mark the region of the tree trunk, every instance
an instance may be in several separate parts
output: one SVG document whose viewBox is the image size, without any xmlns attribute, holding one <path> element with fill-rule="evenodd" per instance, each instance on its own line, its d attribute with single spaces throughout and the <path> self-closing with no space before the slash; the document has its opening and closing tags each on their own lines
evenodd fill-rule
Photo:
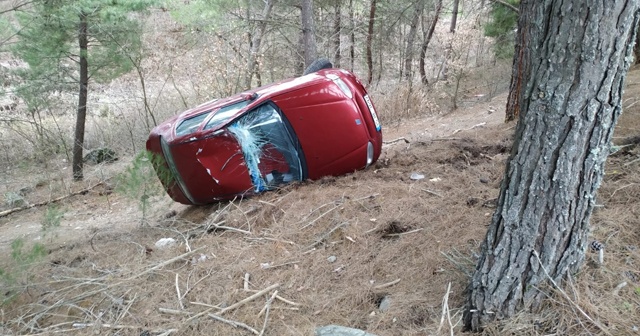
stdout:
<svg viewBox="0 0 640 336">
<path fill-rule="evenodd" d="M 87 19 L 86 13 L 80 13 L 80 21 L 78 29 L 78 40 L 80 52 L 79 59 L 79 73 L 80 77 L 79 86 L 79 94 L 75 132 L 74 138 L 72 170 L 74 180 L 83 180 L 83 151 L 85 127 L 88 92 L 88 63 L 87 56 L 88 52 Z"/>
<path fill-rule="evenodd" d="M 335 15 L 333 29 L 333 33 L 332 37 L 334 52 L 333 63 L 335 67 L 340 68 L 341 66 L 341 25 L 342 27 L 341 18 L 341 12 L 342 0 L 336 0 L 335 7 Z"/>
<path fill-rule="evenodd" d="M 519 31 L 529 51 L 524 57 L 530 69 L 522 79 L 523 87 L 519 92 L 520 115 L 512 151 L 507 164 L 496 211 L 493 216 L 469 290 L 468 302 L 464 316 L 465 328 L 477 331 L 493 320 L 511 317 L 521 310 L 535 310 L 546 294 L 541 290 L 550 278 L 560 285 L 567 275 L 576 272 L 583 262 L 587 243 L 588 224 L 595 202 L 596 191 L 601 182 L 614 127 L 620 115 L 623 82 L 630 63 L 633 43 L 639 16 L 638 0 L 613 0 L 606 2 L 591 0 L 523 0 L 520 9 Z"/>
<path fill-rule="evenodd" d="M 257 24 L 255 31 L 251 36 L 252 36 L 250 43 L 250 50 L 249 55 L 247 59 L 247 73 L 245 79 L 244 88 L 248 90 L 251 88 L 252 79 L 257 70 L 257 57 L 260 50 L 261 42 L 263 37 L 266 30 L 267 22 L 270 16 L 273 6 L 273 0 L 267 0 L 264 7 L 261 20 Z"/>
<path fill-rule="evenodd" d="M 354 18 L 353 0 L 349 0 L 349 4 L 350 28 L 350 69 L 353 73 L 354 70 L 355 54 L 355 34 L 356 24 Z"/>
<path fill-rule="evenodd" d="M 317 53 L 315 35 L 315 28 L 313 14 L 314 14 L 313 7 L 313 0 L 301 0 L 301 16 L 303 37 L 304 53 L 304 57 L 305 67 L 308 67 L 317 57 Z"/>
<path fill-rule="evenodd" d="M 371 0 L 369 16 L 368 31 L 366 41 L 366 55 L 368 72 L 367 81 L 367 85 L 371 85 L 373 78 L 373 70 L 372 47 L 372 43 L 374 31 L 375 17 L 376 6 L 377 0 Z"/>
<path fill-rule="evenodd" d="M 405 69 L 404 74 L 406 78 L 411 79 L 413 72 L 412 67 L 413 63 L 414 51 L 414 43 L 420 17 L 421 18 L 424 7 L 424 1 L 417 1 L 414 5 L 414 15 L 410 24 L 410 27 L 407 38 L 405 54 L 404 67 Z"/>
<path fill-rule="evenodd" d="M 453 5 L 452 16 L 450 28 L 450 33 L 454 33 L 456 28 L 457 23 L 457 19 L 459 8 L 459 0 L 454 0 Z"/>
<path fill-rule="evenodd" d="M 509 94 L 506 107 L 505 116 L 505 122 L 515 121 L 518 116 L 520 111 L 520 97 L 522 93 L 523 79 L 528 78 L 530 69 L 529 65 L 530 51 L 527 42 L 527 31 L 524 29 L 519 29 L 516 33 L 514 54 Z M 530 24 L 528 15 L 522 15 L 518 18 L 523 26 L 529 26 Z"/>
<path fill-rule="evenodd" d="M 421 77 L 421 81 L 424 85 L 428 84 L 428 79 L 426 73 L 425 63 L 426 53 L 427 49 L 436 27 L 442 7 L 442 0 L 437 0 L 435 6 L 433 18 L 429 27 L 428 30 L 423 32 L 423 41 L 420 52 L 419 61 L 419 69 Z"/>
</svg>

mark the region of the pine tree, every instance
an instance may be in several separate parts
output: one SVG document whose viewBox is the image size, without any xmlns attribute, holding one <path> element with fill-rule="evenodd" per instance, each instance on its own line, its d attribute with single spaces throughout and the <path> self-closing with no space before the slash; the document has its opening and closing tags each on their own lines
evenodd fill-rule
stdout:
<svg viewBox="0 0 640 336">
<path fill-rule="evenodd" d="M 30 6 L 17 14 L 19 25 L 17 32 L 17 42 L 12 49 L 14 55 L 28 63 L 29 67 L 19 73 L 24 81 L 18 92 L 31 108 L 37 108 L 39 102 L 54 91 L 78 91 L 78 100 L 73 150 L 73 177 L 77 180 L 83 179 L 82 155 L 89 83 L 107 81 L 131 70 L 133 65 L 128 57 L 141 51 L 141 24 L 133 13 L 142 12 L 154 4 L 154 0 L 36 0 Z"/>
</svg>

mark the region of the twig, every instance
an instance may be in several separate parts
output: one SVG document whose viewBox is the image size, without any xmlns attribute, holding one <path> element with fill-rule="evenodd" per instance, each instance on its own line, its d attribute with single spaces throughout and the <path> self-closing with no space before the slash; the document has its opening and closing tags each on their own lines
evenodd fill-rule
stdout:
<svg viewBox="0 0 640 336">
<path fill-rule="evenodd" d="M 280 285 L 276 283 L 238 302 L 220 310 L 217 315 L 221 315 L 226 312 L 237 308 L 259 297 L 280 286 Z M 185 322 L 189 322 L 194 319 L 209 313 L 214 309 L 217 309 L 212 307 L 187 319 Z"/>
<path fill-rule="evenodd" d="M 502 5 L 511 10 L 517 14 L 519 14 L 519 9 L 513 5 L 505 1 L 501 0 L 489 0 L 493 2 L 493 3 L 497 3 Z"/>
<path fill-rule="evenodd" d="M 282 297 L 278 295 L 276 295 L 275 298 L 280 301 L 281 301 L 290 305 L 297 306 L 301 306 L 301 304 L 291 301 Z M 246 290 L 249 292 L 257 292 L 259 291 L 253 290 Z"/>
<path fill-rule="evenodd" d="M 625 281 L 616 286 L 613 292 L 613 295 L 617 296 L 618 295 L 620 290 L 628 285 L 629 284 Z"/>
<path fill-rule="evenodd" d="M 411 143 L 405 137 L 401 137 L 390 141 L 383 141 L 383 145 L 390 145 L 398 142 L 403 141 L 406 143 Z"/>
<path fill-rule="evenodd" d="M 157 309 L 162 313 L 170 314 L 175 315 L 191 315 L 191 313 L 187 311 L 178 310 L 166 308 L 164 308 L 161 307 Z"/>
<path fill-rule="evenodd" d="M 348 222 L 342 222 L 334 227 L 311 244 L 308 247 L 307 245 L 307 249 L 312 248 L 316 246 L 326 239 L 334 232 L 340 228 L 348 224 Z"/>
<path fill-rule="evenodd" d="M 270 269 L 280 267 L 291 265 L 294 265 L 300 263 L 300 261 L 291 261 L 293 262 L 289 262 L 275 265 L 271 265 L 264 268 L 262 269 Z"/>
<path fill-rule="evenodd" d="M 261 203 L 274 207 L 278 207 L 274 204 L 263 200 L 258 200 L 259 203 Z"/>
<path fill-rule="evenodd" d="M 442 311 L 440 324 L 437 330 L 436 334 L 440 334 L 440 331 L 443 326 L 446 317 L 448 321 L 449 326 L 450 334 L 453 335 L 453 328 L 450 315 L 448 303 L 449 293 L 450 295 L 451 282 L 449 282 L 448 285 L 446 292 L 443 298 Z"/>
<path fill-rule="evenodd" d="M 243 287 L 245 291 L 249 289 L 249 283 L 250 275 L 249 273 L 245 273 L 244 278 L 244 282 Z"/>
<path fill-rule="evenodd" d="M 385 288 L 390 287 L 400 282 L 401 280 L 400 278 L 393 281 L 379 285 L 373 287 L 377 290 Z"/>
<path fill-rule="evenodd" d="M 270 296 L 265 305 L 261 310 L 258 315 L 258 317 L 262 316 L 265 312 L 266 311 L 268 311 L 269 307 L 267 306 L 270 306 L 272 301 L 274 300 L 275 296 L 277 296 L 278 292 L 278 290 L 275 290 L 273 294 Z"/>
<path fill-rule="evenodd" d="M 439 197 L 444 198 L 444 196 L 440 194 L 435 192 L 428 189 L 420 189 L 423 191 L 428 193 Z"/>
<path fill-rule="evenodd" d="M 179 273 L 176 273 L 175 278 L 175 286 L 177 294 L 179 304 L 181 309 L 185 310 L 182 300 L 182 296 L 180 292 L 179 283 Z"/>
<path fill-rule="evenodd" d="M 152 272 L 172 263 L 179 260 L 187 257 L 204 248 L 205 247 L 200 247 L 196 249 L 191 251 L 190 251 L 161 263 L 136 275 L 130 277 L 123 281 L 112 286 L 118 285 L 124 283 L 125 281 L 129 281 L 137 278 Z"/>
<path fill-rule="evenodd" d="M 640 161 L 640 158 L 638 158 L 631 161 L 627 162 L 622 166 L 628 166 L 636 162 Z"/>
<path fill-rule="evenodd" d="M 200 302 L 191 301 L 188 303 L 195 305 L 203 306 L 206 307 L 216 309 L 223 309 L 222 307 L 215 305 L 208 304 Z"/>
<path fill-rule="evenodd" d="M 259 332 L 255 329 L 241 322 L 233 321 L 226 319 L 214 314 L 208 313 L 207 315 L 212 318 L 216 320 L 230 325 L 236 328 L 240 327 L 251 332 L 252 333 L 259 336 Z"/>
<path fill-rule="evenodd" d="M 251 232 L 249 231 L 244 230 L 232 227 L 220 225 L 221 224 L 225 222 L 226 221 L 222 221 L 218 224 L 219 223 L 212 223 L 207 225 L 207 231 L 213 226 L 214 228 L 224 230 L 236 232 L 244 234 L 251 235 Z"/>
<path fill-rule="evenodd" d="M 611 335 L 607 330 L 596 321 L 594 320 L 575 303 L 571 299 L 564 290 L 557 285 L 557 284 L 549 274 L 541 261 L 537 251 L 533 250 L 534 255 L 538 261 L 545 274 L 549 280 L 558 291 L 562 294 L 564 298 L 580 312 L 583 316 L 607 335 Z"/>
<path fill-rule="evenodd" d="M 312 225 L 320 219 L 334 210 L 341 206 L 341 204 L 340 204 L 335 205 L 335 206 L 323 213 L 315 219 L 302 227 L 301 229 L 304 229 Z"/>
<path fill-rule="evenodd" d="M 269 315 L 270 308 L 273 300 L 276 295 L 277 295 L 278 291 L 276 289 L 273 294 L 268 300 L 265 306 L 261 311 L 258 316 L 262 315 L 263 310 L 266 310 L 264 322 L 261 330 L 258 336 L 262 336 L 267 326 Z"/>
<path fill-rule="evenodd" d="M 413 233 L 418 232 L 422 230 L 423 230 L 423 228 L 419 228 L 410 231 L 398 233 L 385 234 L 384 237 L 389 237 L 400 236 Z"/>
</svg>

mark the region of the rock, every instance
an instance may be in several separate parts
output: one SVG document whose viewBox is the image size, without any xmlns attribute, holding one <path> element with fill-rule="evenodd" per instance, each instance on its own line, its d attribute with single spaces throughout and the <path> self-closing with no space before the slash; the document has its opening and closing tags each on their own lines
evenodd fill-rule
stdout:
<svg viewBox="0 0 640 336">
<path fill-rule="evenodd" d="M 176 244 L 176 240 L 173 238 L 162 238 L 155 243 L 156 248 L 160 248 L 158 249 L 164 248 L 168 248 L 175 245 Z"/>
<path fill-rule="evenodd" d="M 108 163 L 112 163 L 118 160 L 117 153 L 113 150 L 109 148 L 100 148 L 89 151 L 89 153 L 85 155 L 83 159 L 84 163 L 93 164 Z"/>
<path fill-rule="evenodd" d="M 335 256 L 329 256 L 327 259 L 328 262 L 330 263 L 334 263 L 337 259 L 337 257 Z"/>
<path fill-rule="evenodd" d="M 315 332 L 315 336 L 376 336 L 376 335 L 368 333 L 362 330 L 358 329 L 345 327 L 334 325 L 325 326 L 316 328 Z"/>
<path fill-rule="evenodd" d="M 425 178 L 426 177 L 422 174 L 415 172 L 411 174 L 410 177 L 411 180 L 421 180 Z"/>
<path fill-rule="evenodd" d="M 382 312 L 386 312 L 390 308 L 391 300 L 389 295 L 386 295 L 381 301 L 378 308 Z"/>
</svg>

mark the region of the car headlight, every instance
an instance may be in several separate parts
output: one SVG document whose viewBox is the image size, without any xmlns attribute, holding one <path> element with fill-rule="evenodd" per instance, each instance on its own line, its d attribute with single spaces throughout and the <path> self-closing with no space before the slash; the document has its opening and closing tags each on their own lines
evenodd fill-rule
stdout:
<svg viewBox="0 0 640 336">
<path fill-rule="evenodd" d="M 341 90 L 347 97 L 351 99 L 353 95 L 351 91 L 344 81 L 339 77 L 337 75 L 331 74 L 327 74 L 326 77 L 333 81 Z"/>
</svg>

